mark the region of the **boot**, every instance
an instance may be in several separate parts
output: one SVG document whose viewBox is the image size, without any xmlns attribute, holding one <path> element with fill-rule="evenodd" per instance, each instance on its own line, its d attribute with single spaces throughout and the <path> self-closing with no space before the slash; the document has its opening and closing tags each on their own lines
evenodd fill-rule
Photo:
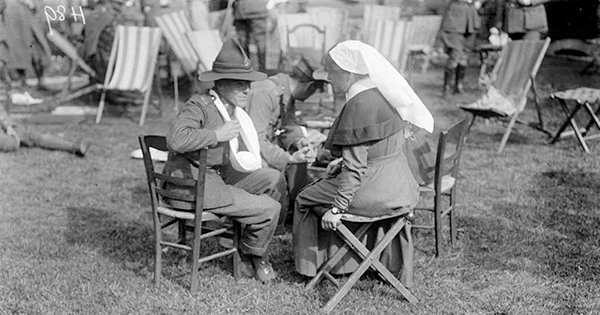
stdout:
<svg viewBox="0 0 600 315">
<path fill-rule="evenodd" d="M 453 81 L 454 69 L 450 68 L 445 68 L 444 75 L 443 95 L 444 98 L 446 98 L 450 92 L 452 81 Z"/>
<path fill-rule="evenodd" d="M 462 65 L 458 65 L 456 68 L 455 88 L 454 91 L 455 94 L 463 94 L 464 92 L 463 82 L 464 80 L 466 67 Z"/>
<path fill-rule="evenodd" d="M 255 270 L 255 276 L 257 280 L 263 283 L 267 283 L 276 278 L 276 274 L 271 265 L 266 255 L 264 257 L 252 256 L 250 257 Z"/>
</svg>

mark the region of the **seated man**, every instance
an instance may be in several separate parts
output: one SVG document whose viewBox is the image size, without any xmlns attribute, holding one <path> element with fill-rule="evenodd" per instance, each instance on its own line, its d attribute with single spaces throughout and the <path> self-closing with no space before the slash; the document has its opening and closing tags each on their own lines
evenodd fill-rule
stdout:
<svg viewBox="0 0 600 315">
<path fill-rule="evenodd" d="M 205 94 L 194 95 L 185 104 L 167 132 L 167 144 L 171 152 L 163 172 L 171 176 L 191 179 L 196 173 L 197 161 L 196 151 L 209 147 L 205 183 L 204 210 L 228 217 L 244 226 L 239 247 L 242 257 L 242 272 L 249 277 L 253 272 L 259 281 L 268 282 L 276 277 L 268 258 L 267 249 L 276 229 L 280 211 L 279 194 L 277 187 L 280 175 L 278 171 L 261 167 L 257 136 L 250 119 L 241 108 L 246 106 L 251 81 L 264 80 L 267 76 L 253 69 L 250 61 L 241 47 L 233 39 L 229 39 L 223 45 L 213 64 L 212 70 L 200 74 L 200 81 L 214 81 L 214 89 Z M 194 205 L 171 201 L 173 207 L 185 210 L 192 210 Z M 194 188 L 170 185 L 165 188 L 172 191 L 189 191 Z M 250 151 L 238 152 L 242 144 Z M 243 138 L 243 143 L 238 142 L 239 138 Z"/>
<path fill-rule="evenodd" d="M 282 172 L 281 192 L 287 194 L 280 200 L 282 204 L 282 214 L 279 221 L 285 220 L 289 202 L 293 202 L 298 191 L 309 182 L 305 163 L 312 163 L 315 159 L 316 151 L 306 138 L 305 133 L 295 117 L 295 100 L 304 101 L 316 91 L 316 84 L 311 75 L 313 70 L 306 59 L 301 59 L 291 75 L 281 73 L 270 77 L 266 80 L 253 83 L 248 98 L 248 105 L 246 109 L 254 124 L 258 134 L 260 143 L 260 152 L 264 165 Z"/>
</svg>

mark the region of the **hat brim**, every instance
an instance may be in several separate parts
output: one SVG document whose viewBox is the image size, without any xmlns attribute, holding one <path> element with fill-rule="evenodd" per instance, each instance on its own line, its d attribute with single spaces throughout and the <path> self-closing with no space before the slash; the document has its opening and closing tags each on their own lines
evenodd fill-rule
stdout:
<svg viewBox="0 0 600 315">
<path fill-rule="evenodd" d="M 324 67 L 320 67 L 312 73 L 312 76 L 314 80 L 322 81 L 326 81 L 329 82 L 328 78 L 328 74 Z"/>
<path fill-rule="evenodd" d="M 244 73 L 237 72 L 235 73 L 223 73 L 211 71 L 206 71 L 199 75 L 198 79 L 203 82 L 214 81 L 224 79 L 238 80 L 245 81 L 261 81 L 267 79 L 267 74 L 261 72 L 255 71 Z"/>
</svg>

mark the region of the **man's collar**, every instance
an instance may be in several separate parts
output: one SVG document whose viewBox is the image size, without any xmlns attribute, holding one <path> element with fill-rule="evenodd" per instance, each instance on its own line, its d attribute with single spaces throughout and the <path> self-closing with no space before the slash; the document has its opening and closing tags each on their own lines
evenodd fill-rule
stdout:
<svg viewBox="0 0 600 315">
<path fill-rule="evenodd" d="M 348 101 L 358 94 L 366 90 L 371 89 L 376 87 L 374 83 L 371 79 L 367 77 L 356 82 L 351 86 L 346 94 L 346 101 Z"/>
</svg>

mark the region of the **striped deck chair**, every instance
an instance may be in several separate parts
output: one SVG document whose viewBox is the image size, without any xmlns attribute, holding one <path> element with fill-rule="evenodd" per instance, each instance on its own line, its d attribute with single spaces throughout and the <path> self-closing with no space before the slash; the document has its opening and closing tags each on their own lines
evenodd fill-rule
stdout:
<svg viewBox="0 0 600 315">
<path fill-rule="evenodd" d="M 407 19 L 395 20 L 378 20 L 372 30 L 373 34 L 369 35 L 367 43 L 377 49 L 393 65 L 398 69 L 405 62 L 406 54 L 408 47 L 406 44 L 410 33 L 411 21 Z"/>
<path fill-rule="evenodd" d="M 420 72 L 425 73 L 429 65 L 429 61 L 437 35 L 440 29 L 443 16 L 439 15 L 416 15 L 411 18 L 411 31 L 408 40 L 408 46 L 407 53 L 412 67 L 416 56 L 423 56 L 423 64 Z M 401 72 L 404 72 L 405 64 L 401 64 Z"/>
<path fill-rule="evenodd" d="M 99 107 L 96 119 L 96 125 L 100 122 L 104 108 L 106 92 L 107 90 L 136 91 L 143 93 L 144 97 L 142 111 L 139 123 L 141 127 L 144 123 L 150 96 L 160 42 L 162 33 L 159 28 L 126 26 L 117 26 L 104 83 L 101 87 L 102 91 Z"/>
<path fill-rule="evenodd" d="M 199 59 L 187 38 L 185 34 L 192 31 L 192 27 L 189 20 L 183 11 L 175 11 L 155 17 L 156 23 L 161 30 L 171 50 L 172 54 L 180 64 L 185 74 L 191 80 L 193 80 L 193 74 L 197 69 Z M 174 108 L 177 113 L 179 105 L 178 80 L 177 67 L 171 67 L 171 75 L 173 79 L 175 104 Z"/>
<path fill-rule="evenodd" d="M 201 0 L 192 0 L 190 4 L 189 3 L 190 13 L 191 19 L 190 19 L 192 30 L 202 30 L 211 29 L 211 23 L 210 14 L 206 2 Z"/>
<path fill-rule="evenodd" d="M 212 70 L 212 65 L 222 46 L 223 42 L 218 29 L 211 29 L 209 30 L 197 30 L 186 33 L 187 38 L 195 52 L 199 58 L 199 63 L 198 68 L 200 72 Z"/>
<path fill-rule="evenodd" d="M 65 85 L 59 95 L 59 101 L 62 103 L 69 101 L 98 90 L 98 86 L 95 82 L 96 73 L 79 55 L 75 46 L 72 44 L 58 32 L 55 30 L 52 32 L 48 32 L 47 35 L 48 40 L 63 52 L 71 61 L 71 67 Z M 71 82 L 78 67 L 81 69 L 89 76 L 89 84 L 86 85 L 75 90 L 72 90 Z"/>
<path fill-rule="evenodd" d="M 374 41 L 370 37 L 375 34 L 375 29 L 377 26 L 378 21 L 385 20 L 397 20 L 400 18 L 401 8 L 396 6 L 386 6 L 382 5 L 366 4 L 364 8 L 363 25 L 362 34 L 362 38 L 363 42 L 368 43 Z"/>
<path fill-rule="evenodd" d="M 551 135 L 544 127 L 535 87 L 535 77 L 550 43 L 550 37 L 545 40 L 524 40 L 510 41 L 504 46 L 500 57 L 491 73 L 491 82 L 485 94 L 475 102 L 468 104 L 459 104 L 458 107 L 473 114 L 469 129 L 473 124 L 474 119 L 478 116 L 486 118 L 510 118 L 508 126 L 503 136 L 497 152 L 501 153 L 507 142 L 513 127 L 517 122 L 527 125 L 545 133 Z M 519 121 L 518 116 L 526 107 L 528 93 L 531 88 L 533 89 L 538 121 L 528 123 Z"/>
<path fill-rule="evenodd" d="M 348 22 L 348 10 L 331 7 L 311 7 L 307 8 L 307 14 L 314 16 L 317 25 L 321 28 L 327 30 L 325 42 L 325 52 L 332 48 L 336 44 L 344 40 L 347 38 Z"/>
</svg>

